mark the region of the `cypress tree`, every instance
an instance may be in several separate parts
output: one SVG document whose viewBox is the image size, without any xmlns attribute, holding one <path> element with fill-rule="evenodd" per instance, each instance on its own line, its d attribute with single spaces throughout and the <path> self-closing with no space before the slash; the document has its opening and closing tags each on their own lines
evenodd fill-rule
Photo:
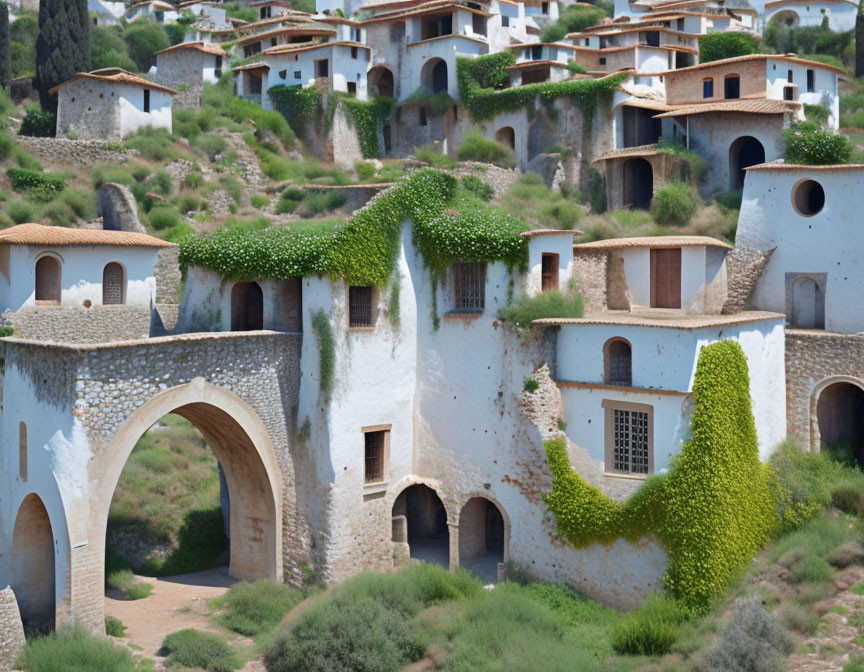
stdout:
<svg viewBox="0 0 864 672">
<path fill-rule="evenodd" d="M 41 0 L 39 11 L 39 31 L 36 46 L 36 86 L 39 92 L 42 109 L 56 114 L 57 104 L 56 96 L 52 96 L 47 92 L 55 86 L 73 77 L 80 72 L 88 72 L 90 67 L 89 16 L 87 0 Z"/>
<path fill-rule="evenodd" d="M 855 34 L 855 76 L 858 77 L 864 76 L 864 2 L 860 6 L 856 17 Z"/>
<path fill-rule="evenodd" d="M 9 26 L 8 8 L 5 2 L 0 2 L 0 88 L 5 88 L 9 83 L 11 79 L 11 62 L 10 49 Z"/>
</svg>

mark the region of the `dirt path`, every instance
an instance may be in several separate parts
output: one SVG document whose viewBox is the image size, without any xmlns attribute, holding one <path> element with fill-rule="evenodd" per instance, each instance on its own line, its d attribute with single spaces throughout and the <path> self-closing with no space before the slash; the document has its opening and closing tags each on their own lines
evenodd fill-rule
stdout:
<svg viewBox="0 0 864 672">
<path fill-rule="evenodd" d="M 124 641 L 145 657 L 157 659 L 157 653 L 166 635 L 187 628 L 192 628 L 224 635 L 225 633 L 212 625 L 208 617 L 207 604 L 209 600 L 223 595 L 235 580 L 228 576 L 226 567 L 202 572 L 180 576 L 162 578 L 136 577 L 136 581 L 151 583 L 155 588 L 149 597 L 135 601 L 120 600 L 106 595 L 105 602 L 105 614 L 120 619 L 127 628 Z"/>
</svg>

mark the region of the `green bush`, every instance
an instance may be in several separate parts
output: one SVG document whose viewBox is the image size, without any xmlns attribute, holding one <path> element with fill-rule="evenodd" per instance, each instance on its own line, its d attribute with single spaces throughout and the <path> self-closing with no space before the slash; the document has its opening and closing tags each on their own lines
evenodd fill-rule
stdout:
<svg viewBox="0 0 864 672">
<path fill-rule="evenodd" d="M 680 633 L 682 624 L 687 620 L 687 614 L 674 601 L 654 593 L 648 595 L 636 610 L 625 616 L 613 627 L 611 634 L 612 647 L 619 653 L 630 655 L 659 656 L 669 652 Z"/>
<path fill-rule="evenodd" d="M 417 148 L 414 151 L 417 160 L 428 164 L 434 167 L 446 170 L 455 167 L 456 161 L 450 157 L 442 153 L 440 145 L 435 143 L 427 143 L 427 144 Z"/>
<path fill-rule="evenodd" d="M 148 214 L 148 220 L 152 228 L 158 231 L 169 229 L 179 224 L 182 221 L 180 215 L 174 207 L 167 206 L 155 206 Z"/>
<path fill-rule="evenodd" d="M 130 186 L 135 182 L 135 177 L 124 167 L 113 164 L 105 163 L 99 163 L 94 166 L 91 174 L 94 187 L 98 189 L 102 184 L 109 183 L 115 183 Z"/>
<path fill-rule="evenodd" d="M 136 150 L 146 159 L 156 162 L 164 162 L 173 157 L 172 146 L 174 141 L 167 129 L 155 129 L 151 127 L 142 127 L 134 134 L 126 137 L 124 141 L 124 147 Z"/>
<path fill-rule="evenodd" d="M 519 327 L 529 327 L 534 320 L 549 318 L 579 318 L 583 316 L 583 303 L 581 295 L 572 289 L 565 292 L 561 292 L 557 290 L 546 291 L 533 296 L 524 296 L 517 301 L 501 309 L 498 313 L 499 319 Z"/>
<path fill-rule="evenodd" d="M 359 181 L 365 181 L 370 180 L 375 176 L 376 170 L 374 164 L 367 162 L 356 162 L 354 165 Z"/>
<path fill-rule="evenodd" d="M 40 137 L 51 137 L 55 136 L 56 120 L 55 115 L 49 111 L 42 111 L 38 105 L 28 105 L 26 109 L 26 113 L 18 132 L 21 136 Z"/>
<path fill-rule="evenodd" d="M 722 192 L 715 195 L 714 198 L 715 202 L 728 209 L 735 210 L 740 210 L 743 194 L 742 190 Z"/>
<path fill-rule="evenodd" d="M 703 63 L 759 53 L 760 46 L 758 37 L 744 32 L 712 32 L 699 37 L 699 62 Z"/>
<path fill-rule="evenodd" d="M 199 189 L 203 186 L 205 181 L 202 173 L 197 171 L 192 171 L 186 174 L 184 181 L 184 185 L 191 189 Z"/>
<path fill-rule="evenodd" d="M 167 661 L 171 664 L 191 668 L 198 668 L 211 672 L 230 672 L 240 669 L 242 665 L 235 653 L 229 646 L 223 638 L 217 635 L 192 629 L 185 629 L 165 636 L 162 646 L 162 650 L 167 656 Z"/>
<path fill-rule="evenodd" d="M 127 599 L 135 601 L 149 597 L 152 593 L 154 588 L 152 584 L 144 582 L 133 583 L 133 584 L 127 588 L 125 592 Z"/>
<path fill-rule="evenodd" d="M 775 485 L 777 507 L 784 530 L 792 530 L 810 520 L 832 502 L 832 483 L 839 477 L 842 467 L 831 462 L 825 454 L 804 454 L 794 443 L 784 441 L 772 455 L 770 459 Z"/>
<path fill-rule="evenodd" d="M 118 26 L 92 26 L 90 30 L 90 42 L 91 68 L 95 70 L 112 67 L 116 67 L 133 72 L 137 69 L 135 62 L 128 56 L 128 49 L 122 35 L 122 28 Z"/>
<path fill-rule="evenodd" d="M 599 7 L 587 7 L 583 5 L 571 5 L 562 7 L 559 19 L 556 23 L 545 28 L 541 33 L 540 42 L 557 42 L 565 37 L 568 33 L 579 32 L 602 22 L 606 17 L 611 15 Z"/>
<path fill-rule="evenodd" d="M 163 27 L 157 23 L 143 22 L 136 22 L 128 27 L 125 32 L 124 37 L 128 50 L 128 55 L 135 63 L 139 71 L 146 72 L 156 63 L 156 53 L 171 46 L 170 41 Z"/>
<path fill-rule="evenodd" d="M 322 214 L 332 212 L 342 207 L 347 202 L 347 198 L 344 192 L 339 190 L 324 192 L 315 192 L 309 193 L 303 201 L 300 213 L 302 217 L 311 217 Z"/>
<path fill-rule="evenodd" d="M 605 176 L 598 170 L 592 167 L 589 173 L 587 190 L 588 194 L 588 201 L 590 205 L 592 214 L 601 214 L 605 212 L 607 208 L 607 200 Z"/>
<path fill-rule="evenodd" d="M 820 130 L 802 122 L 785 131 L 784 130 L 785 159 L 787 163 L 807 165 L 831 165 L 848 163 L 852 157 L 853 147 L 845 136 L 828 131 Z"/>
<path fill-rule="evenodd" d="M 29 638 L 16 666 L 28 672 L 135 672 L 136 664 L 131 654 L 127 649 L 116 646 L 109 640 L 92 635 L 82 626 L 77 625 L 63 627 L 56 632 L 44 637 Z"/>
<path fill-rule="evenodd" d="M 75 188 L 68 188 L 61 192 L 60 198 L 75 214 L 79 219 L 86 220 L 94 219 L 99 214 L 94 192 Z"/>
<path fill-rule="evenodd" d="M 490 201 L 494 196 L 494 188 L 490 185 L 476 177 L 470 175 L 461 178 L 461 183 L 463 188 L 485 202 Z"/>
<path fill-rule="evenodd" d="M 108 636 L 119 638 L 123 637 L 127 628 L 120 619 L 112 616 L 107 616 L 105 619 L 105 629 Z"/>
<path fill-rule="evenodd" d="M 529 379 L 524 382 L 523 386 L 523 390 L 528 393 L 533 394 L 539 387 L 539 382 L 535 379 Z"/>
<path fill-rule="evenodd" d="M 475 161 L 483 163 L 489 163 L 506 168 L 515 168 L 515 155 L 512 149 L 496 141 L 487 139 L 480 132 L 470 132 L 463 140 L 458 150 L 458 158 L 463 161 Z"/>
<path fill-rule="evenodd" d="M 260 194 L 255 194 L 250 198 L 250 202 L 253 207 L 257 209 L 262 209 L 266 208 L 270 204 L 270 200 L 267 196 Z"/>
<path fill-rule="evenodd" d="M 656 222 L 661 225 L 682 227 L 688 225 L 699 205 L 699 197 L 690 186 L 681 182 L 672 182 L 656 191 L 651 202 L 651 212 Z"/>
<path fill-rule="evenodd" d="M 548 219 L 554 220 L 561 229 L 569 230 L 574 228 L 581 218 L 582 210 L 578 204 L 563 199 L 552 203 L 548 203 L 543 206 L 541 210 L 541 214 Z"/>
<path fill-rule="evenodd" d="M 149 190 L 162 196 L 169 197 L 173 192 L 173 179 L 167 171 L 163 170 L 158 170 L 150 179 L 147 183 L 147 186 Z"/>
<path fill-rule="evenodd" d="M 270 631 L 281 622 L 282 618 L 304 598 L 299 591 L 285 584 L 263 579 L 253 583 L 241 582 L 234 585 L 220 602 L 225 607 L 220 619 L 225 627 L 247 636 L 254 636 Z"/>
<path fill-rule="evenodd" d="M 821 557 L 813 556 L 809 556 L 792 568 L 789 577 L 790 582 L 798 584 L 803 583 L 827 583 L 831 581 L 834 571 L 827 561 Z"/>
<path fill-rule="evenodd" d="M 228 145 L 223 135 L 216 133 L 205 133 L 195 137 L 191 142 L 192 146 L 203 152 L 211 161 L 215 161 L 217 156 L 223 154 L 227 149 Z"/>
<path fill-rule="evenodd" d="M 31 202 L 21 199 L 16 199 L 8 202 L 5 207 L 5 213 L 14 223 L 19 224 L 33 222 L 36 218 L 36 206 Z"/>
<path fill-rule="evenodd" d="M 7 132 L 0 130 L 0 161 L 5 161 L 12 157 L 17 145 L 14 138 Z"/>
<path fill-rule="evenodd" d="M 62 192 L 66 187 L 66 180 L 65 176 L 59 174 L 45 173 L 38 171 L 12 167 L 7 170 L 7 176 L 13 189 L 20 192 L 29 191 L 43 191 L 57 193 Z"/>
</svg>

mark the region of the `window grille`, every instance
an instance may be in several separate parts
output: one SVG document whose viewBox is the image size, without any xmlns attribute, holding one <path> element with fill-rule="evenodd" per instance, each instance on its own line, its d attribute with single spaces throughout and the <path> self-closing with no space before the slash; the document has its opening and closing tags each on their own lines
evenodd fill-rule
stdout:
<svg viewBox="0 0 864 672">
<path fill-rule="evenodd" d="M 640 474 L 649 474 L 649 435 L 650 429 L 649 414 L 645 412 L 617 409 L 613 409 L 613 469 L 617 472 Z"/>
<path fill-rule="evenodd" d="M 608 344 L 606 353 L 607 359 L 607 375 L 606 384 L 629 386 L 632 384 L 632 354 L 630 345 L 622 340 L 614 340 Z"/>
<path fill-rule="evenodd" d="M 366 483 L 382 481 L 384 477 L 385 431 L 365 432 L 365 475 L 364 479 Z"/>
<path fill-rule="evenodd" d="M 454 312 L 482 312 L 485 307 L 485 263 L 457 263 L 452 266 L 451 275 L 453 286 Z"/>
<path fill-rule="evenodd" d="M 103 305 L 116 305 L 123 304 L 123 269 L 121 265 L 115 262 L 106 265 L 103 272 L 103 282 L 102 286 L 103 294 Z"/>
<path fill-rule="evenodd" d="M 351 286 L 349 289 L 349 327 L 372 327 L 372 287 L 367 287 Z"/>
</svg>

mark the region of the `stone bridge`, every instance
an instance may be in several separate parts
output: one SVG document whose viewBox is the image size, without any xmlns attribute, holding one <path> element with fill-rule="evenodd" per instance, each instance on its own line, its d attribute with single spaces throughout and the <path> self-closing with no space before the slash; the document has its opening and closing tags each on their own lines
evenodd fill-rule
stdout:
<svg viewBox="0 0 864 672">
<path fill-rule="evenodd" d="M 164 415 L 173 412 L 189 420 L 204 436 L 223 468 L 230 493 L 230 573 L 237 578 L 299 581 L 312 553 L 309 520 L 321 518 L 308 510 L 316 501 L 311 473 L 298 479 L 298 456 L 291 451 L 296 423 L 302 335 L 273 332 L 183 335 L 114 344 L 70 346 L 9 339 L 0 343 L 0 431 L 3 443 L 3 476 L 7 481 L 0 494 L 0 585 L 12 585 L 26 626 L 52 627 L 73 617 L 95 630 L 102 627 L 104 616 L 104 561 L 107 518 L 113 493 L 128 456 L 141 435 Z"/>
</svg>

